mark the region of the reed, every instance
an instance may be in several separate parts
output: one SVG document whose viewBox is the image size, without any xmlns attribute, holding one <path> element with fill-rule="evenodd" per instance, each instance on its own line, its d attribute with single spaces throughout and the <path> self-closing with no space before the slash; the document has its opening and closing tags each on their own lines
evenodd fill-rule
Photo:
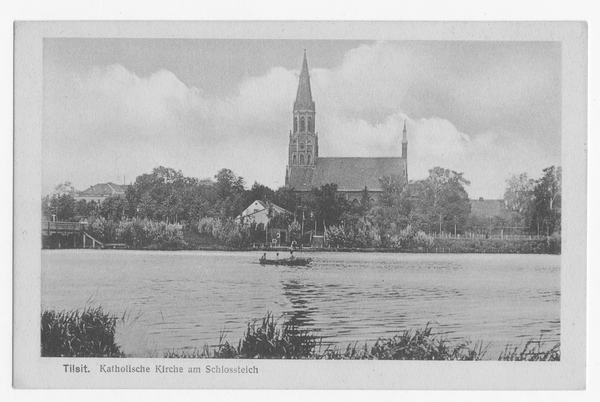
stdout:
<svg viewBox="0 0 600 402">
<path fill-rule="evenodd" d="M 530 340 L 521 348 L 519 345 L 514 347 L 507 345 L 504 351 L 500 355 L 498 359 L 500 361 L 560 361 L 561 354 L 560 349 L 560 343 L 558 343 L 549 349 L 544 349 L 545 344 L 541 338 L 538 340 Z"/>
<path fill-rule="evenodd" d="M 41 357 L 124 357 L 114 339 L 117 320 L 116 316 L 105 313 L 101 307 L 92 308 L 88 307 L 82 310 L 64 311 L 58 312 L 51 310 L 43 311 L 41 317 Z"/>
<path fill-rule="evenodd" d="M 344 349 L 329 345 L 324 347 L 321 336 L 286 322 L 279 324 L 271 312 L 263 318 L 249 322 L 246 331 L 235 347 L 225 340 L 226 333 L 222 331 L 218 344 L 214 346 L 204 345 L 201 349 L 183 350 L 170 349 L 163 352 L 164 358 L 277 359 L 324 359 L 347 360 L 447 360 L 470 361 L 485 360 L 489 345 L 484 346 L 481 341 L 473 344 L 466 341 L 453 343 L 434 333 L 428 323 L 424 329 L 404 331 L 390 338 L 379 338 L 371 348 L 367 344 L 351 343 Z M 115 342 L 115 331 L 118 322 L 125 322 L 125 315 L 119 320 L 116 316 L 105 313 L 101 307 L 87 307 L 82 310 L 62 311 L 44 310 L 41 317 L 41 357 L 126 357 Z M 497 359 L 501 361 L 560 361 L 560 342 L 548 349 L 541 338 L 537 340 L 530 340 L 523 346 L 507 346 Z"/>
</svg>

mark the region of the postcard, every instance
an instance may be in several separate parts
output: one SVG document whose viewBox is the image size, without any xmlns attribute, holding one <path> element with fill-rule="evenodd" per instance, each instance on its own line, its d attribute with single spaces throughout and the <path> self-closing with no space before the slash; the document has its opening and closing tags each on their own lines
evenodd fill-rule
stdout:
<svg viewBox="0 0 600 402">
<path fill-rule="evenodd" d="M 585 389 L 586 354 L 587 24 L 578 22 L 197 22 L 17 22 L 15 28 L 14 387 L 22 388 L 416 389 Z"/>
</svg>

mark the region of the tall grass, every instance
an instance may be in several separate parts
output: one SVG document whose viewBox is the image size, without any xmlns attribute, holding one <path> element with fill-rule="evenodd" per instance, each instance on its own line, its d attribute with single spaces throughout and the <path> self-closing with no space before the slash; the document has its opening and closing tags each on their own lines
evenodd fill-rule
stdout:
<svg viewBox="0 0 600 402">
<path fill-rule="evenodd" d="M 432 334 L 432 328 L 427 325 L 424 330 L 406 331 L 389 339 L 381 339 L 377 341 L 371 350 L 371 356 L 376 359 L 381 360 L 459 360 L 463 361 L 482 360 L 487 352 L 487 347 L 484 348 L 481 343 L 476 344 L 472 347 L 469 342 L 463 342 L 453 345 L 446 340 L 438 337 Z"/>
<path fill-rule="evenodd" d="M 404 331 L 390 338 L 379 338 L 371 348 L 367 344 L 359 345 L 357 341 L 343 349 L 333 346 L 324 346 L 320 336 L 286 322 L 280 325 L 270 312 L 263 319 L 250 321 L 243 336 L 235 347 L 225 340 L 225 333 L 221 333 L 218 345 L 211 347 L 205 345 L 202 349 L 186 350 L 166 350 L 162 356 L 167 358 L 276 359 L 325 359 L 374 360 L 447 360 L 472 361 L 485 359 L 489 345 L 485 346 L 480 342 L 473 344 L 464 341 L 453 343 L 434 333 L 429 325 L 416 331 Z M 115 342 L 115 332 L 118 321 L 116 316 L 105 313 L 101 307 L 93 308 L 89 307 L 82 310 L 56 312 L 52 310 L 45 310 L 41 317 L 41 356 L 46 357 L 126 357 Z M 523 346 L 507 346 L 497 359 L 501 361 L 560 361 L 560 342 L 548 350 L 541 339 L 530 340 Z"/>
<path fill-rule="evenodd" d="M 529 340 L 523 347 L 517 346 L 512 347 L 508 345 L 497 360 L 504 361 L 560 361 L 561 354 L 560 349 L 560 342 L 551 348 L 546 350 L 543 349 L 544 343 L 541 338 L 538 340 Z"/>
<path fill-rule="evenodd" d="M 43 311 L 41 317 L 41 357 L 124 357 L 114 339 L 117 317 L 104 312 L 101 307 L 93 308 L 89 307 L 82 310 L 66 311 L 57 312 L 52 310 Z"/>
<path fill-rule="evenodd" d="M 254 320 L 249 323 L 243 337 L 236 348 L 225 341 L 222 333 L 218 346 L 212 351 L 206 344 L 202 350 L 184 351 L 169 350 L 165 352 L 164 357 L 189 358 L 243 358 L 248 359 L 252 358 L 273 359 L 299 359 L 314 358 L 317 346 L 321 339 L 305 330 L 300 330 L 296 326 L 285 323 L 279 327 L 272 313 L 268 313 L 262 320 Z"/>
<path fill-rule="evenodd" d="M 484 346 L 482 342 L 473 343 L 466 341 L 453 343 L 433 333 L 432 328 L 428 325 L 422 330 L 404 331 L 391 338 L 379 338 L 371 348 L 366 343 L 361 345 L 357 343 L 349 344 L 344 350 L 333 346 L 323 347 L 322 338 L 317 335 L 288 324 L 278 325 L 272 314 L 268 313 L 262 320 L 254 320 L 248 324 L 248 328 L 237 347 L 231 346 L 222 335 L 218 346 L 212 349 L 206 344 L 202 350 L 184 351 L 169 350 L 164 353 L 165 358 L 209 358 L 318 359 L 349 360 L 432 360 L 475 361 L 487 359 L 489 344 Z M 539 341 L 529 341 L 521 351 L 519 347 L 514 349 L 507 347 L 497 360 L 560 361 L 560 343 L 548 350 L 543 350 L 543 342 Z"/>
</svg>

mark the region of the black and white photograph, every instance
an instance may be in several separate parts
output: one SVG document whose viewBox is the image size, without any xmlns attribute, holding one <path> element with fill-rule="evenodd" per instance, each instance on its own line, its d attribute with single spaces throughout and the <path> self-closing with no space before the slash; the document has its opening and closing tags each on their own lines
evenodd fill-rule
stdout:
<svg viewBox="0 0 600 402">
<path fill-rule="evenodd" d="M 188 23 L 181 27 L 174 21 L 140 36 L 135 25 L 131 36 L 110 26 L 102 36 L 94 23 L 80 23 L 78 34 L 45 34 L 37 41 L 39 136 L 33 141 L 16 131 L 16 175 L 29 141 L 38 145 L 29 151 L 39 170 L 20 211 L 37 229 L 26 246 L 33 272 L 27 311 L 37 311 L 27 324 L 37 334 L 27 338 L 32 361 L 75 387 L 157 387 L 268 387 L 265 377 L 278 375 L 290 380 L 269 387 L 332 388 L 437 388 L 421 379 L 409 386 L 403 379 L 382 384 L 339 381 L 318 385 L 310 379 L 338 369 L 359 376 L 359 366 L 392 376 L 420 363 L 433 365 L 432 376 L 455 366 L 473 373 L 486 367 L 508 373 L 526 372 L 520 381 L 490 382 L 492 388 L 527 388 L 525 377 L 539 369 L 575 388 L 583 384 L 556 373 L 585 362 L 585 348 L 572 339 L 585 341 L 585 146 L 585 94 L 573 92 L 586 68 L 564 62 L 585 56 L 586 24 L 498 23 L 427 25 L 336 23 L 314 26 L 309 23 L 283 24 L 285 35 L 241 35 L 264 25 L 280 33 L 277 23 Z M 27 281 L 15 259 L 15 293 Z M 311 375 L 293 374 L 315 366 Z M 197 26 L 213 34 L 193 34 Z"/>
</svg>

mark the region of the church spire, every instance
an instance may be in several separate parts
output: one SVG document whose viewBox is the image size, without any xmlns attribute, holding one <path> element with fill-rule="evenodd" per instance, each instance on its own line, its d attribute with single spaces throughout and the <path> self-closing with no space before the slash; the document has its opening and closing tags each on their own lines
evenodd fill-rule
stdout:
<svg viewBox="0 0 600 402">
<path fill-rule="evenodd" d="M 312 97 L 311 89 L 310 84 L 310 78 L 309 74 L 306 53 L 305 49 L 304 55 L 297 93 L 296 101 L 294 103 L 294 110 L 308 110 L 315 111 L 315 106 Z"/>
<path fill-rule="evenodd" d="M 408 142 L 407 139 L 406 121 L 407 120 L 404 120 L 404 126 L 403 131 L 402 142 L 403 144 Z"/>
</svg>

